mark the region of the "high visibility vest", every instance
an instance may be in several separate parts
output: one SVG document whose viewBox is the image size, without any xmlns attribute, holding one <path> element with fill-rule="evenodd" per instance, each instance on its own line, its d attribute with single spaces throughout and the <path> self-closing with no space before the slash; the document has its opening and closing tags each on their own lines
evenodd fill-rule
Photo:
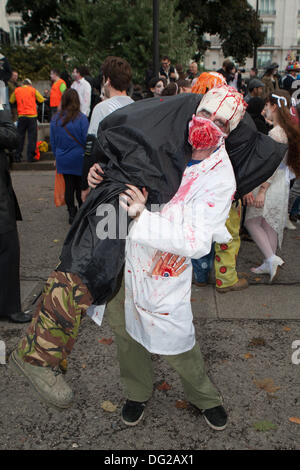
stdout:
<svg viewBox="0 0 300 470">
<path fill-rule="evenodd" d="M 37 115 L 36 95 L 36 91 L 34 87 L 30 86 L 23 86 L 15 88 L 15 96 L 16 98 L 18 115 L 27 115 L 32 116 Z"/>
<path fill-rule="evenodd" d="M 51 89 L 50 96 L 50 107 L 58 107 L 60 104 L 61 99 L 62 95 L 60 88 L 61 84 L 63 83 L 66 85 L 65 81 L 63 79 L 59 79 L 58 81 L 53 84 Z"/>
</svg>

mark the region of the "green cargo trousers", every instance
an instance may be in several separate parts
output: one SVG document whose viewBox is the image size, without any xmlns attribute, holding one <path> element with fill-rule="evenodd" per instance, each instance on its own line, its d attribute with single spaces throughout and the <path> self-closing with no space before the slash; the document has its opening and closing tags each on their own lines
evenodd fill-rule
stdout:
<svg viewBox="0 0 300 470">
<path fill-rule="evenodd" d="M 78 335 L 79 327 L 86 310 L 92 304 L 92 298 L 87 288 L 76 275 L 68 273 L 53 272 L 45 285 L 44 293 L 29 327 L 25 335 L 20 341 L 18 347 L 18 353 L 23 360 L 33 365 L 54 368 L 59 366 L 60 362 L 68 357 L 72 350 Z M 121 378 L 125 388 L 126 397 L 131 400 L 138 401 L 146 401 L 151 397 L 153 389 L 153 373 L 151 355 L 145 348 L 130 337 L 125 328 L 124 301 L 124 285 L 112 301 L 108 303 L 105 313 L 115 335 L 117 344 Z M 192 349 L 182 354 L 163 356 L 166 360 L 178 373 L 181 379 L 187 399 L 200 409 L 206 409 L 221 405 L 221 400 L 217 391 L 206 374 L 202 355 L 197 344 Z"/>
<path fill-rule="evenodd" d="M 110 325 L 114 333 L 118 349 L 118 356 L 121 380 L 125 388 L 125 394 L 128 399 L 141 402 L 146 401 L 151 397 L 153 390 L 153 371 L 151 355 L 144 347 L 133 339 L 126 331 L 125 326 L 124 303 L 124 289 L 123 285 L 118 294 L 107 306 L 106 313 Z M 198 343 L 189 351 L 175 355 L 164 355 L 162 356 L 179 375 L 182 383 L 187 400 L 200 409 L 207 409 L 221 405 L 222 401 L 216 389 L 211 382 L 205 371 L 204 361 Z"/>
</svg>

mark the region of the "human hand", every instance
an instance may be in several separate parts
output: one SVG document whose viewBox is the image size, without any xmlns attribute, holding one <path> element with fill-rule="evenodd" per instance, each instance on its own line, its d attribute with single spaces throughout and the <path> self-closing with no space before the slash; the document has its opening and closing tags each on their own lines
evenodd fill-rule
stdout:
<svg viewBox="0 0 300 470">
<path fill-rule="evenodd" d="M 159 253 L 160 257 L 155 265 L 151 274 L 154 275 L 158 275 L 164 277 L 177 277 L 187 268 L 187 264 L 184 264 L 186 258 L 178 255 L 174 255 L 169 253 Z"/>
<path fill-rule="evenodd" d="M 249 206 L 253 206 L 254 202 L 254 200 L 255 200 L 252 192 L 251 192 L 247 194 L 243 197 L 243 201 L 244 205 Z"/>
<path fill-rule="evenodd" d="M 120 194 L 119 202 L 122 207 L 126 210 L 131 218 L 136 218 L 141 214 L 145 207 L 146 201 L 147 203 L 148 193 L 144 187 L 142 192 L 136 187 L 132 185 L 127 184 L 128 188 L 124 193 Z"/>
<path fill-rule="evenodd" d="M 259 190 L 259 191 L 256 197 L 254 202 L 254 206 L 257 208 L 263 208 L 265 201 L 265 190 Z"/>
<path fill-rule="evenodd" d="M 85 202 L 86 199 L 91 190 L 91 188 L 87 188 L 86 190 L 82 190 L 81 192 L 81 196 L 82 202 Z"/>
<path fill-rule="evenodd" d="M 103 170 L 102 169 L 98 163 L 96 163 L 90 168 L 87 179 L 89 184 L 90 188 L 95 188 L 97 185 L 103 181 L 103 177 L 98 173 L 104 174 Z"/>
</svg>

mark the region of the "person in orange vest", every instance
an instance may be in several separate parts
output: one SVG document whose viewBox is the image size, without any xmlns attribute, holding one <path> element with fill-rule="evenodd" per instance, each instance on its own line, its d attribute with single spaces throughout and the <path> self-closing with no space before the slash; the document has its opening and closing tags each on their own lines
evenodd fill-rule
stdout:
<svg viewBox="0 0 300 470">
<path fill-rule="evenodd" d="M 60 78 L 60 75 L 57 70 L 53 69 L 52 69 L 50 73 L 50 77 L 53 84 L 51 89 L 50 96 L 50 100 L 51 118 L 56 113 L 58 108 L 60 104 L 62 95 L 67 88 L 66 83 L 63 79 Z"/>
<path fill-rule="evenodd" d="M 12 104 L 16 102 L 18 115 L 17 127 L 20 140 L 16 161 L 21 161 L 25 138 L 27 131 L 28 135 L 27 156 L 27 161 L 32 162 L 36 160 L 34 160 L 37 138 L 37 106 L 36 101 L 42 104 L 45 100 L 41 94 L 33 87 L 30 79 L 26 78 L 20 87 L 17 87 L 10 97 L 10 103 Z"/>
</svg>

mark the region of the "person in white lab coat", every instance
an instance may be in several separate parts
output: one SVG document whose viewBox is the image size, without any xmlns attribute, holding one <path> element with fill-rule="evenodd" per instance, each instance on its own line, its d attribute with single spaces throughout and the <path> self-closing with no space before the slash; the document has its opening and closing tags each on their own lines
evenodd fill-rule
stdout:
<svg viewBox="0 0 300 470">
<path fill-rule="evenodd" d="M 232 88 L 225 85 L 212 90 L 204 96 L 189 126 L 189 143 L 193 146 L 192 159 L 185 170 L 180 187 L 173 199 L 159 212 L 152 212 L 146 209 L 147 192 L 132 186 L 122 195 L 120 203 L 134 220 L 129 232 L 126 243 L 125 286 L 125 320 L 123 314 L 123 302 L 121 294 L 108 304 L 108 315 L 118 343 L 121 377 L 126 388 L 127 400 L 122 410 L 122 420 L 128 425 L 134 426 L 142 419 L 145 406 L 151 395 L 153 386 L 152 376 L 151 353 L 162 354 L 180 375 L 187 399 L 201 410 L 208 425 L 216 430 L 223 430 L 227 424 L 227 415 L 218 392 L 212 384 L 205 372 L 203 359 L 199 347 L 196 343 L 190 299 L 191 293 L 192 269 L 191 258 L 202 257 L 210 251 L 212 242 L 227 243 L 231 237 L 225 226 L 236 187 L 234 173 L 224 145 L 224 138 L 237 127 L 244 114 L 246 106 L 240 94 Z M 94 183 L 93 169 L 89 176 L 89 182 Z"/>
</svg>

